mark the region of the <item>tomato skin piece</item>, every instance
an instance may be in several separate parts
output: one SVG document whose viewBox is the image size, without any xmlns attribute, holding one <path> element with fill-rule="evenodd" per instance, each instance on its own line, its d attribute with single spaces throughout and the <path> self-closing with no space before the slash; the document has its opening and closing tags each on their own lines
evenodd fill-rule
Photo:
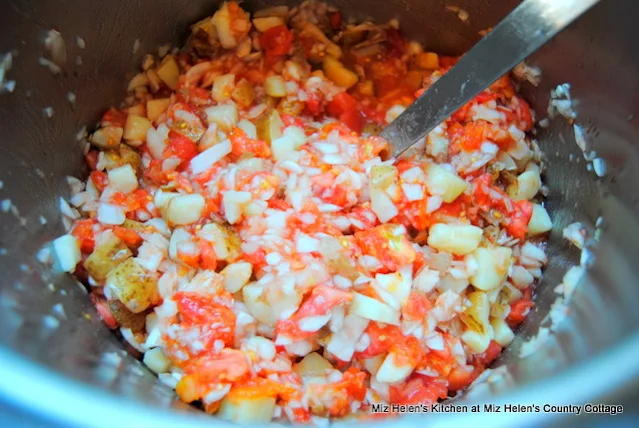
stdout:
<svg viewBox="0 0 639 428">
<path fill-rule="evenodd" d="M 227 307 L 216 302 L 210 297 L 192 292 L 176 292 L 173 298 L 177 305 L 180 316 L 180 325 L 187 328 L 193 326 L 203 326 L 220 325 L 224 326 L 206 341 L 212 343 L 216 340 L 220 340 L 224 342 L 225 346 L 233 346 L 235 338 L 235 328 L 236 316 L 233 311 Z"/>
<path fill-rule="evenodd" d="M 265 52 L 266 56 L 271 58 L 286 55 L 290 50 L 294 37 L 292 32 L 284 25 L 273 27 L 264 32 L 260 37 L 260 45 Z"/>
</svg>

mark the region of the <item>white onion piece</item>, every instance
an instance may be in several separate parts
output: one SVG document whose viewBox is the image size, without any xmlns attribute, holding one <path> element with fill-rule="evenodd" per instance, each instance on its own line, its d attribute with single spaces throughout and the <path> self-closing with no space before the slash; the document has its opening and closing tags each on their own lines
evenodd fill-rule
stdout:
<svg viewBox="0 0 639 428">
<path fill-rule="evenodd" d="M 205 150 L 193 158 L 190 163 L 193 174 L 198 174 L 205 171 L 213 166 L 217 162 L 230 153 L 232 148 L 230 140 L 225 140 Z"/>
<path fill-rule="evenodd" d="M 101 203 L 98 208 L 98 220 L 102 223 L 112 225 L 119 225 L 123 224 L 126 219 L 124 211 L 120 206 L 105 203 Z"/>
</svg>

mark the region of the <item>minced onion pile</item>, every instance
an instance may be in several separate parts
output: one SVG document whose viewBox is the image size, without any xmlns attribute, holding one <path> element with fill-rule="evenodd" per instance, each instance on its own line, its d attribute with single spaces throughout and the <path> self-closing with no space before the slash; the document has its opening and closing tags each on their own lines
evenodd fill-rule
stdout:
<svg viewBox="0 0 639 428">
<path fill-rule="evenodd" d="M 86 182 L 71 180 L 73 197 L 62 209 L 70 231 L 52 243 L 58 265 L 84 282 L 103 321 L 125 339 L 127 346 L 185 402 L 199 404 L 206 412 L 241 423 L 277 420 L 318 424 L 323 418 L 368 417 L 372 403 L 429 404 L 463 390 L 496 358 L 531 309 L 533 286 L 547 260 L 543 240 L 552 223 L 541 203 L 541 152 L 531 136 L 533 114 L 507 74 L 465 106 L 399 159 L 389 158 L 388 142 L 375 135 L 456 62 L 456 58 L 438 56 L 403 38 L 397 24 L 350 23 L 336 10 L 319 2 L 305 2 L 292 9 L 280 5 L 251 15 L 233 1 L 193 26 L 185 47 L 145 56 L 141 70 L 130 82 L 123 106 L 109 109 L 91 137 L 86 159 L 91 172 Z"/>
</svg>

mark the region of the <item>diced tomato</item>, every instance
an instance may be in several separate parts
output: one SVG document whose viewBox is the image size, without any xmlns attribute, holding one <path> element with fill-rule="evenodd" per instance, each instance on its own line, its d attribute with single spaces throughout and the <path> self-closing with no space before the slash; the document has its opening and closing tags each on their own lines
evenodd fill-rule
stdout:
<svg viewBox="0 0 639 428">
<path fill-rule="evenodd" d="M 376 257 L 381 263 L 384 269 L 393 272 L 400 267 L 413 262 L 415 258 L 416 253 L 410 242 L 405 235 L 395 235 L 396 225 L 384 224 L 368 230 L 356 232 L 354 236 L 363 253 L 369 255 Z"/>
<path fill-rule="evenodd" d="M 433 306 L 425 295 L 421 293 L 416 291 L 412 291 L 409 295 L 407 300 L 402 308 L 402 313 L 405 318 L 416 320 L 424 318 L 427 313 Z"/>
<path fill-rule="evenodd" d="M 521 324 L 534 306 L 534 304 L 530 299 L 523 298 L 512 303 L 510 312 L 506 319 L 507 323 L 513 328 Z"/>
<path fill-rule="evenodd" d="M 247 378 L 249 374 L 250 370 L 249 364 L 246 357 L 242 351 L 233 349 L 225 348 L 218 354 L 205 355 L 198 358 L 186 366 L 184 370 L 185 374 L 192 377 L 200 385 L 208 385 L 222 381 L 229 382 L 236 382 Z"/>
<path fill-rule="evenodd" d="M 448 394 L 448 390 L 444 382 L 428 376 L 413 374 L 404 382 L 397 386 L 392 386 L 389 388 L 390 402 L 393 404 L 403 404 L 407 405 L 414 404 L 431 404 L 435 403 L 440 399 L 446 398 Z"/>
<path fill-rule="evenodd" d="M 297 312 L 287 319 L 278 321 L 276 328 L 277 333 L 293 338 L 302 339 L 313 335 L 315 333 L 303 331 L 299 328 L 299 321 L 308 317 L 324 315 L 331 309 L 335 307 L 346 303 L 352 301 L 352 294 L 330 287 L 323 285 L 318 285 L 313 289 L 309 298 L 301 304 Z"/>
<path fill-rule="evenodd" d="M 460 391 L 467 387 L 478 377 L 482 370 L 481 368 L 470 366 L 460 366 L 454 368 L 450 373 L 448 377 L 448 389 L 452 392 Z"/>
<path fill-rule="evenodd" d="M 291 386 L 265 378 L 254 378 L 248 380 L 240 385 L 234 386 L 227 396 L 230 401 L 239 401 L 248 399 L 267 398 L 271 397 L 273 398 L 277 397 L 287 401 L 300 397 L 299 391 Z"/>
<path fill-rule="evenodd" d="M 420 365 L 426 353 L 422 347 L 419 341 L 416 337 L 410 335 L 404 337 L 404 339 L 393 344 L 391 348 L 391 352 L 394 356 L 395 364 L 399 366 L 410 365 L 414 367 Z"/>
<path fill-rule="evenodd" d="M 285 127 L 292 126 L 296 126 L 302 129 L 305 129 L 305 124 L 303 120 L 301 118 L 292 116 L 287 114 L 280 114 L 281 119 Z"/>
<path fill-rule="evenodd" d="M 118 237 L 128 245 L 133 247 L 137 247 L 142 243 L 142 239 L 138 233 L 134 230 L 130 229 L 120 226 L 114 226 L 113 231 L 114 235 Z"/>
<path fill-rule="evenodd" d="M 367 327 L 366 332 L 370 339 L 370 344 L 364 351 L 356 353 L 358 358 L 370 358 L 389 351 L 393 344 L 402 341 L 404 337 L 398 327 L 390 325 L 376 323 L 371 321 Z"/>
<path fill-rule="evenodd" d="M 521 201 L 513 202 L 514 208 L 509 217 L 506 226 L 507 232 L 513 237 L 521 240 L 522 241 L 525 239 L 529 223 L 532 216 L 533 208 L 533 204 L 529 201 L 523 200 Z"/>
<path fill-rule="evenodd" d="M 204 269 L 215 271 L 217 267 L 217 256 L 213 245 L 211 242 L 204 240 L 200 240 L 199 245 L 200 249 L 201 267 Z"/>
<path fill-rule="evenodd" d="M 96 170 L 98 161 L 99 152 L 96 150 L 90 150 L 85 156 L 85 160 L 90 170 Z"/>
<path fill-rule="evenodd" d="M 333 30 L 337 30 L 341 28 L 342 24 L 342 16 L 341 12 L 337 11 L 335 11 L 329 13 L 329 20 L 331 27 Z"/>
<path fill-rule="evenodd" d="M 445 68 L 449 68 L 453 66 L 459 61 L 459 57 L 458 57 L 439 56 L 439 61 L 440 67 Z"/>
<path fill-rule="evenodd" d="M 289 203 L 284 200 L 279 198 L 274 197 L 270 199 L 269 198 L 268 204 L 269 208 L 276 209 L 281 211 L 285 211 L 292 208 L 292 207 Z"/>
<path fill-rule="evenodd" d="M 327 108 L 328 113 L 336 117 L 338 117 L 343 113 L 349 110 L 356 109 L 357 107 L 357 100 L 349 94 L 345 92 L 342 92 L 334 96 L 332 100 L 328 103 Z"/>
<path fill-rule="evenodd" d="M 361 401 L 365 398 L 366 392 L 365 379 L 366 381 L 366 373 L 359 370 L 351 366 L 347 371 L 343 373 L 343 377 L 341 381 L 325 384 L 313 384 L 309 385 L 309 391 L 310 395 L 313 399 L 323 403 L 327 403 L 328 416 L 337 417 L 344 416 L 351 412 L 351 405 L 353 401 Z"/>
<path fill-rule="evenodd" d="M 260 45 L 267 57 L 276 57 L 286 55 L 290 50 L 294 37 L 292 32 L 284 25 L 273 27 L 265 31 L 260 37 Z"/>
<path fill-rule="evenodd" d="M 343 113 L 339 116 L 339 120 L 349 127 L 353 131 L 359 134 L 363 128 L 363 119 L 359 111 L 354 109 Z"/>
<path fill-rule="evenodd" d="M 71 233 L 78 241 L 80 248 L 83 253 L 90 253 L 93 251 L 95 244 L 93 227 L 96 223 L 96 221 L 92 219 L 81 219 L 76 222 L 73 227 Z"/>
<path fill-rule="evenodd" d="M 148 191 L 144 189 L 137 189 L 131 193 L 115 192 L 111 197 L 111 202 L 122 207 L 128 212 L 135 211 L 146 206 L 152 199 Z"/>
<path fill-rule="evenodd" d="M 92 171 L 90 174 L 90 178 L 98 191 L 102 192 L 104 189 L 108 184 L 108 177 L 107 173 L 100 171 Z"/>
<path fill-rule="evenodd" d="M 443 377 L 447 377 L 452 369 L 456 365 L 456 360 L 449 347 L 446 344 L 444 350 L 432 350 L 423 358 L 423 366 L 438 373 Z"/>
<path fill-rule="evenodd" d="M 145 169 L 143 174 L 146 179 L 157 185 L 162 185 L 167 184 L 169 180 L 165 173 L 162 169 L 162 160 L 157 159 L 153 159 L 150 163 L 149 167 Z"/>
<path fill-rule="evenodd" d="M 168 135 L 169 139 L 169 143 L 162 155 L 166 158 L 172 156 L 176 156 L 184 162 L 188 162 L 189 161 L 198 154 L 197 145 L 189 138 L 175 131 L 171 130 Z"/>
<path fill-rule="evenodd" d="M 124 127 L 127 117 L 126 113 L 113 107 L 112 107 L 104 113 L 101 119 L 101 127 L 111 126 Z"/>
<path fill-rule="evenodd" d="M 529 104 L 524 100 L 518 97 L 513 97 L 513 100 L 517 99 L 517 105 L 515 110 L 517 117 L 517 124 L 519 128 L 523 131 L 527 132 L 532 130 L 533 125 L 533 121 L 532 114 Z"/>
<path fill-rule="evenodd" d="M 305 108 L 305 112 L 310 115 L 316 117 L 314 116 L 318 116 L 322 113 L 323 107 L 323 94 L 316 92 L 308 92 L 308 98 L 306 102 Z"/>
<path fill-rule="evenodd" d="M 487 349 L 482 353 L 474 356 L 474 363 L 482 367 L 487 367 L 494 362 L 497 358 L 501 354 L 502 348 L 496 341 L 492 340 L 491 341 Z"/>
<path fill-rule="evenodd" d="M 193 292 L 177 292 L 172 298 L 177 304 L 178 311 L 180 316 L 180 326 L 187 328 L 194 326 L 204 326 L 212 328 L 213 334 L 207 336 L 207 343 L 212 346 L 215 340 L 220 340 L 224 342 L 225 346 L 232 346 L 235 338 L 235 330 L 236 316 L 232 310 L 225 306 L 218 303 L 211 297 L 201 294 Z"/>
<path fill-rule="evenodd" d="M 252 153 L 255 157 L 266 158 L 271 157 L 271 149 L 266 141 L 249 138 L 241 128 L 235 128 L 230 132 L 229 138 L 232 144 L 232 154 L 239 157 L 246 153 Z"/>
</svg>

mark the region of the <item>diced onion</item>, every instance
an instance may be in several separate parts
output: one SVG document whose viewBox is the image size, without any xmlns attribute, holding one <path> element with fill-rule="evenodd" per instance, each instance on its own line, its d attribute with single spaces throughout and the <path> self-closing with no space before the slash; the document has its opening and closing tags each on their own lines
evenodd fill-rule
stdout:
<svg viewBox="0 0 639 428">
<path fill-rule="evenodd" d="M 230 153 L 232 149 L 231 143 L 229 140 L 225 140 L 205 150 L 193 158 L 190 163 L 193 174 L 198 174 L 205 171 L 210 168 L 216 163 Z"/>
<path fill-rule="evenodd" d="M 394 325 L 399 325 L 399 312 L 394 310 L 389 306 L 377 300 L 356 292 L 353 295 L 352 303 L 350 309 L 350 313 L 357 315 L 363 318 Z"/>
<path fill-rule="evenodd" d="M 101 203 L 98 208 L 98 220 L 102 223 L 112 225 L 119 225 L 123 224 L 126 219 L 124 211 L 120 206 L 105 203 Z"/>
</svg>

